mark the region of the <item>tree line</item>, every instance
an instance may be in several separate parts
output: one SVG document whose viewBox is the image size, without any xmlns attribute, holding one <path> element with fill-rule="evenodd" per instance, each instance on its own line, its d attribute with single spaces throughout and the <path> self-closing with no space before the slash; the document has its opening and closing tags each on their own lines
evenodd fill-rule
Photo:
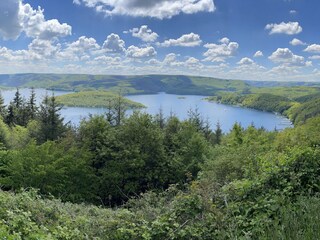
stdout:
<svg viewBox="0 0 320 240">
<path fill-rule="evenodd" d="M 27 127 L 30 122 L 35 121 L 37 122 L 39 131 L 37 132 L 37 136 L 34 136 L 38 141 L 40 143 L 46 142 L 48 140 L 55 140 L 59 138 L 67 130 L 67 126 L 64 124 L 64 120 L 59 111 L 63 108 L 57 104 L 54 94 L 50 96 L 46 94 L 42 102 L 38 106 L 36 100 L 36 94 L 34 89 L 32 88 L 28 99 L 25 99 L 20 93 L 19 89 L 16 90 L 13 100 L 6 106 L 4 103 L 4 98 L 0 94 L 0 114 L 3 121 L 10 127 L 19 126 L 23 127 Z"/>
</svg>

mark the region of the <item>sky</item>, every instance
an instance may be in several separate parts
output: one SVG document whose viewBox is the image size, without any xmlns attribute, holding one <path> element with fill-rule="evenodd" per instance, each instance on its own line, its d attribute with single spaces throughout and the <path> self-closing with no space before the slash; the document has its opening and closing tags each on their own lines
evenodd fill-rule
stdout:
<svg viewBox="0 0 320 240">
<path fill-rule="evenodd" d="M 0 0 L 0 74 L 27 73 L 69 73 L 127 75 L 152 74 L 176 74 L 213 77 L 231 79 L 284 81 L 320 81 L 320 0 L 315 0 Z"/>
</svg>

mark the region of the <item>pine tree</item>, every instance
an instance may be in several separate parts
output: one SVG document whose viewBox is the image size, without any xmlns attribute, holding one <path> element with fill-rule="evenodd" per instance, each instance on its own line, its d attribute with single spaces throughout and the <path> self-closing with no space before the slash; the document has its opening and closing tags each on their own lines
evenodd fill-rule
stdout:
<svg viewBox="0 0 320 240">
<path fill-rule="evenodd" d="M 15 112 L 15 107 L 13 103 L 11 102 L 9 106 L 8 107 L 8 113 L 5 119 L 6 124 L 10 126 L 16 125 L 15 124 L 15 117 L 16 119 Z"/>
<path fill-rule="evenodd" d="M 195 110 L 191 109 L 188 112 L 188 119 L 190 123 L 196 127 L 197 131 L 202 132 L 203 132 L 204 128 L 204 122 L 202 117 L 199 111 L 199 108 L 196 106 Z"/>
<path fill-rule="evenodd" d="M 159 112 L 155 117 L 155 121 L 161 129 L 164 129 L 166 123 L 166 119 L 164 115 L 162 107 L 160 107 Z"/>
<path fill-rule="evenodd" d="M 118 95 L 115 99 L 113 99 L 108 101 L 108 105 L 106 110 L 106 118 L 109 123 L 113 126 L 118 126 L 122 124 L 123 120 L 125 117 L 126 108 L 124 99 L 120 91 Z"/>
<path fill-rule="evenodd" d="M 36 105 L 36 96 L 34 88 L 31 88 L 31 92 L 30 97 L 27 104 L 28 104 L 27 109 L 28 107 L 29 115 L 29 120 L 34 120 L 36 118 L 36 114 L 38 110 L 38 107 Z"/>
<path fill-rule="evenodd" d="M 5 120 L 7 115 L 7 111 L 6 107 L 4 103 L 4 99 L 0 91 L 0 116 L 1 116 L 3 120 Z"/>
<path fill-rule="evenodd" d="M 13 98 L 13 103 L 16 108 L 18 109 L 22 106 L 23 100 L 23 99 L 20 93 L 18 88 L 17 88 L 14 99 Z"/>
<path fill-rule="evenodd" d="M 66 131 L 66 127 L 63 122 L 64 118 L 60 115 L 59 111 L 60 111 L 62 107 L 58 104 L 57 104 L 55 96 L 53 95 L 50 97 L 46 95 L 41 105 L 40 104 L 40 108 L 38 116 L 40 123 L 40 134 L 39 138 L 40 142 L 44 142 L 48 140 L 55 140 L 62 136 L 65 131 Z"/>
<path fill-rule="evenodd" d="M 222 131 L 221 126 L 219 120 L 216 125 L 216 128 L 214 133 L 215 135 L 215 142 L 216 144 L 220 144 L 221 142 L 222 135 Z"/>
</svg>

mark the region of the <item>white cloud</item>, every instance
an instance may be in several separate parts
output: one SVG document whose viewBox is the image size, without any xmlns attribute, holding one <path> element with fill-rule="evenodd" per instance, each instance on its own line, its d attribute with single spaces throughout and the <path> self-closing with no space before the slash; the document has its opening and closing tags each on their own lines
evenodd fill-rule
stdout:
<svg viewBox="0 0 320 240">
<path fill-rule="evenodd" d="M 122 64 L 121 63 L 121 58 L 119 57 L 114 57 L 106 56 L 102 55 L 102 56 L 95 57 L 92 61 L 88 61 L 88 64 L 95 65 L 107 65 L 111 66 L 110 65 L 114 66 Z"/>
<path fill-rule="evenodd" d="M 159 65 L 162 63 L 160 61 L 154 58 L 151 59 L 145 62 L 148 64 L 151 65 Z"/>
<path fill-rule="evenodd" d="M 195 65 L 200 63 L 201 62 L 197 59 L 193 57 L 189 57 L 186 61 L 186 64 L 191 65 Z"/>
<path fill-rule="evenodd" d="M 187 14 L 193 14 L 199 12 L 212 12 L 215 10 L 215 6 L 213 0 L 117 0 L 73 0 L 76 5 L 83 4 L 88 7 L 93 8 L 97 11 L 106 14 L 107 16 L 118 15 L 126 15 L 138 17 L 152 17 L 162 19 L 166 18 L 170 18 L 177 15 L 182 13 Z"/>
<path fill-rule="evenodd" d="M 275 52 L 274 51 L 270 57 L 269 55 L 269 59 L 274 62 L 277 63 L 281 63 L 285 65 L 300 66 L 305 66 L 306 64 L 304 57 L 296 55 L 294 55 L 290 49 L 286 48 L 278 48 Z"/>
<path fill-rule="evenodd" d="M 293 15 L 298 13 L 297 12 L 296 10 L 295 10 L 290 10 L 289 13 Z"/>
<path fill-rule="evenodd" d="M 61 24 L 57 19 L 52 19 L 47 21 L 44 16 L 43 11 L 40 7 L 36 10 L 32 8 L 29 4 L 25 4 L 20 0 L 13 0 L 7 1 L 0 1 L 0 33 L 4 39 L 17 39 L 23 31 L 29 37 L 36 38 L 45 39 L 49 40 L 58 37 L 63 37 L 71 35 L 72 27 L 65 23 Z"/>
<path fill-rule="evenodd" d="M 309 46 L 305 49 L 304 50 L 305 52 L 316 53 L 320 53 L 320 45 L 316 44 L 313 44 Z"/>
<path fill-rule="evenodd" d="M 219 40 L 220 43 L 229 44 L 230 40 L 229 38 L 225 37 Z"/>
<path fill-rule="evenodd" d="M 258 50 L 260 51 L 257 51 L 254 55 L 254 57 L 263 57 L 264 56 L 262 51 Z"/>
<path fill-rule="evenodd" d="M 88 38 L 85 36 L 81 36 L 77 41 L 67 44 L 66 48 L 59 52 L 59 56 L 61 60 L 70 60 L 77 61 L 82 60 L 86 60 L 91 57 L 89 56 L 95 54 L 95 52 L 99 51 L 100 47 L 96 42 L 97 41 L 93 38 Z"/>
<path fill-rule="evenodd" d="M 28 46 L 30 53 L 36 54 L 34 56 L 34 58 L 39 60 L 43 58 L 51 59 L 55 57 L 58 52 L 60 51 L 61 47 L 61 45 L 60 44 L 56 45 L 53 45 L 51 41 L 39 39 L 34 39 Z"/>
<path fill-rule="evenodd" d="M 316 60 L 320 60 L 320 55 L 312 55 L 314 56 L 310 56 L 309 59 Z"/>
<path fill-rule="evenodd" d="M 227 38 L 224 38 L 220 40 L 221 44 L 212 44 L 214 43 L 209 44 L 205 44 L 204 47 L 209 49 L 202 55 L 206 57 L 204 60 L 206 61 L 217 62 L 224 62 L 226 59 L 231 57 L 235 55 L 239 46 L 240 45 L 236 42 L 234 42 L 226 41 Z"/>
<path fill-rule="evenodd" d="M 3 37 L 5 39 L 16 39 L 20 34 L 22 30 L 22 24 L 21 24 L 19 11 L 21 2 L 19 0 L 3 1 L 4 0 L 0 1 L 0 33 Z"/>
<path fill-rule="evenodd" d="M 295 38 L 291 41 L 290 42 L 290 43 L 292 46 L 305 45 L 307 44 L 305 43 L 300 40 L 296 38 Z"/>
<path fill-rule="evenodd" d="M 134 46 L 130 46 L 126 51 L 126 56 L 130 58 L 148 58 L 153 57 L 157 54 L 156 50 L 152 47 L 151 46 L 143 48 L 141 48 Z"/>
<path fill-rule="evenodd" d="M 266 30 L 270 30 L 269 34 L 285 34 L 290 35 L 299 34 L 301 31 L 302 33 L 302 28 L 299 24 L 298 22 L 292 22 L 284 23 L 286 22 L 282 22 L 279 24 L 267 24 L 265 28 Z"/>
<path fill-rule="evenodd" d="M 147 42 L 152 42 L 156 41 L 158 37 L 159 37 L 157 33 L 154 32 L 150 29 L 149 29 L 147 25 L 143 25 L 139 28 L 134 28 L 128 31 L 131 32 L 133 37 L 136 37 L 141 39 L 142 41 Z"/>
<path fill-rule="evenodd" d="M 121 53 L 125 51 L 125 43 L 119 36 L 119 35 L 113 33 L 108 36 L 103 45 L 103 49 L 104 49 L 109 52 L 116 53 Z"/>
<path fill-rule="evenodd" d="M 177 60 L 177 56 L 178 57 L 180 56 L 174 53 L 170 53 L 166 55 L 162 63 L 163 66 L 166 67 L 170 66 L 173 67 L 180 67 L 184 65 L 184 63 Z"/>
<path fill-rule="evenodd" d="M 99 46 L 94 38 L 88 38 L 85 36 L 81 36 L 77 41 L 73 42 L 67 46 L 74 51 L 84 51 L 98 49 L 99 47 Z"/>
<path fill-rule="evenodd" d="M 247 57 L 245 57 L 241 59 L 237 64 L 242 65 L 250 65 L 254 64 L 254 61 L 251 59 Z"/>
<path fill-rule="evenodd" d="M 199 35 L 194 33 L 189 33 L 191 34 L 186 34 L 177 39 L 171 39 L 167 40 L 162 43 L 160 43 L 160 46 L 167 47 L 177 46 L 186 47 L 193 47 L 201 45 L 202 41 Z"/>
</svg>

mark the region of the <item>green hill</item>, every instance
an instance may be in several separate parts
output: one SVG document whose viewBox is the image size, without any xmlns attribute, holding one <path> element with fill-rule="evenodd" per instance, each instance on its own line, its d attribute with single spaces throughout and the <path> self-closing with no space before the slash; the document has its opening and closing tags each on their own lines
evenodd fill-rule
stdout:
<svg viewBox="0 0 320 240">
<path fill-rule="evenodd" d="M 82 91 L 84 92 L 71 93 L 56 97 L 58 102 L 59 103 L 66 106 L 75 107 L 107 107 L 112 103 L 118 100 L 119 96 L 116 94 L 111 92 L 101 91 Z M 126 98 L 122 98 L 120 95 L 120 100 L 123 101 L 124 107 L 127 109 L 135 109 L 142 108 L 145 106 L 141 104 L 130 100 Z"/>
</svg>

